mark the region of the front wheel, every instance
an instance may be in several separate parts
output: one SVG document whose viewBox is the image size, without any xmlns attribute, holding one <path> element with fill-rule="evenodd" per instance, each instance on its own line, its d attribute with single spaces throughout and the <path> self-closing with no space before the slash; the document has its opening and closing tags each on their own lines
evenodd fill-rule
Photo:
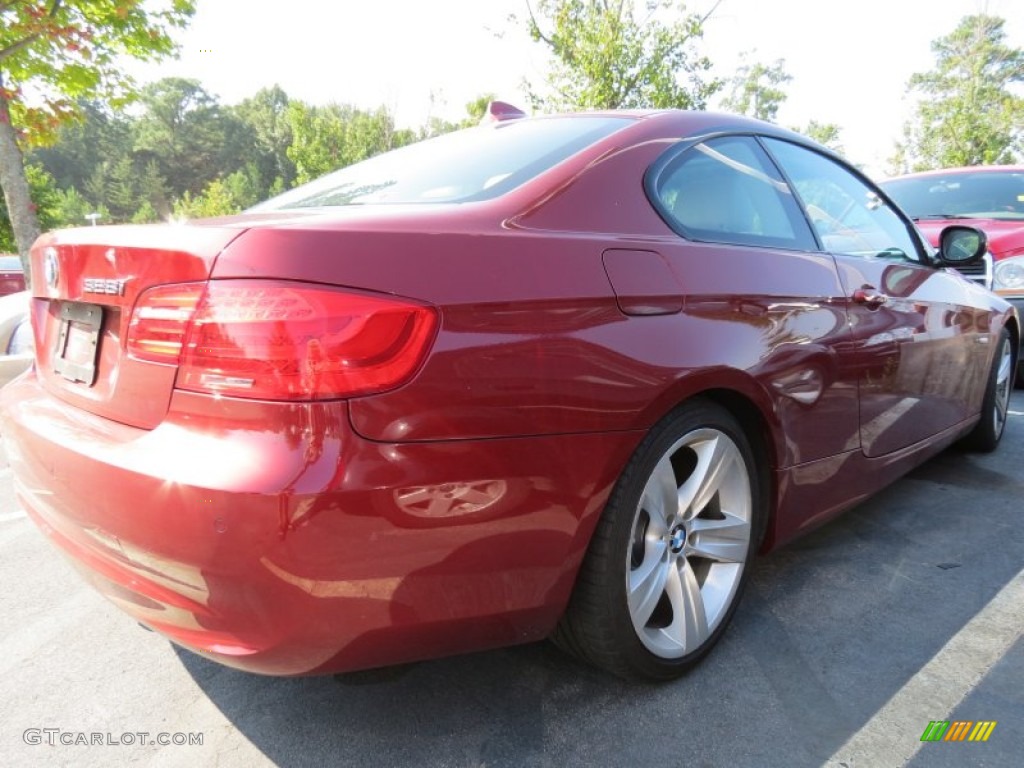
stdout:
<svg viewBox="0 0 1024 768">
<path fill-rule="evenodd" d="M 981 407 L 981 417 L 977 425 L 963 440 L 964 446 L 969 449 L 984 452 L 991 452 L 997 447 L 1004 432 L 1009 409 L 1009 403 L 1016 367 L 1014 348 L 1008 330 L 1003 328 L 1000 333 Z"/>
<path fill-rule="evenodd" d="M 612 493 L 592 541 L 569 606 L 554 638 L 559 645 L 621 677 L 663 680 L 677 677 L 704 656 L 720 637 L 735 610 L 750 571 L 750 563 L 758 543 L 763 519 L 761 481 L 750 444 L 731 413 L 710 402 L 693 400 L 660 422 L 639 446 Z"/>
</svg>

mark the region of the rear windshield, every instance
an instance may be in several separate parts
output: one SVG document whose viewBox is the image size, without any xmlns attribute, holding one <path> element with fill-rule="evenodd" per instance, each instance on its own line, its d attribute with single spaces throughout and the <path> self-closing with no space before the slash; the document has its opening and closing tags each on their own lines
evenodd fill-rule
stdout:
<svg viewBox="0 0 1024 768">
<path fill-rule="evenodd" d="M 916 219 L 938 218 L 987 218 L 1011 220 L 1024 220 L 1024 170 L 968 172 L 929 175 L 924 177 L 897 179 L 884 182 L 880 185 L 907 214 Z"/>
<path fill-rule="evenodd" d="M 251 212 L 384 203 L 438 203 L 465 202 L 494 198 L 518 186 L 631 122 L 629 118 L 594 116 L 579 116 L 508 121 L 454 132 L 388 152 L 344 168 L 257 205 Z"/>
</svg>

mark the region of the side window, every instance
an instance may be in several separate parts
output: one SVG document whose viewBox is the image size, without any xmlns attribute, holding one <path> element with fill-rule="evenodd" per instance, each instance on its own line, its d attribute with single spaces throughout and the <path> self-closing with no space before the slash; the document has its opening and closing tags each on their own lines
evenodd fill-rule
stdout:
<svg viewBox="0 0 1024 768">
<path fill-rule="evenodd" d="M 656 206 L 669 224 L 686 237 L 694 240 L 804 250 L 817 250 L 813 236 L 789 188 L 760 146 L 751 137 L 725 137 L 699 143 L 673 158 L 657 175 L 651 192 Z"/>
<path fill-rule="evenodd" d="M 765 138 L 765 143 L 793 184 L 825 249 L 831 252 L 849 255 L 919 261 L 918 241 L 913 237 L 906 222 L 882 200 L 874 189 L 834 161 L 816 152 L 785 141 Z"/>
</svg>

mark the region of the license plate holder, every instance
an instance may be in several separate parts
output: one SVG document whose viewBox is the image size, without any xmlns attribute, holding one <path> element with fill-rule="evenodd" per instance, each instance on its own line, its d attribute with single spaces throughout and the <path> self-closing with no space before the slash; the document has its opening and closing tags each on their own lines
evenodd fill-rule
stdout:
<svg viewBox="0 0 1024 768">
<path fill-rule="evenodd" d="M 61 308 L 61 322 L 57 348 L 53 359 L 55 372 L 61 375 L 65 380 L 90 386 L 95 382 L 100 333 L 102 325 L 103 313 L 102 307 L 96 305 L 65 302 Z"/>
</svg>

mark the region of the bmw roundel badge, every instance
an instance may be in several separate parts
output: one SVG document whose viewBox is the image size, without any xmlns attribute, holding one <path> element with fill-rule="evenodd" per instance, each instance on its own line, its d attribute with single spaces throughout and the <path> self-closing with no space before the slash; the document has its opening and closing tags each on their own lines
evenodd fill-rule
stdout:
<svg viewBox="0 0 1024 768">
<path fill-rule="evenodd" d="M 47 286 L 51 289 L 55 289 L 59 283 L 60 273 L 60 268 L 56 250 L 55 248 L 51 247 L 46 250 L 44 257 L 44 275 Z"/>
</svg>

